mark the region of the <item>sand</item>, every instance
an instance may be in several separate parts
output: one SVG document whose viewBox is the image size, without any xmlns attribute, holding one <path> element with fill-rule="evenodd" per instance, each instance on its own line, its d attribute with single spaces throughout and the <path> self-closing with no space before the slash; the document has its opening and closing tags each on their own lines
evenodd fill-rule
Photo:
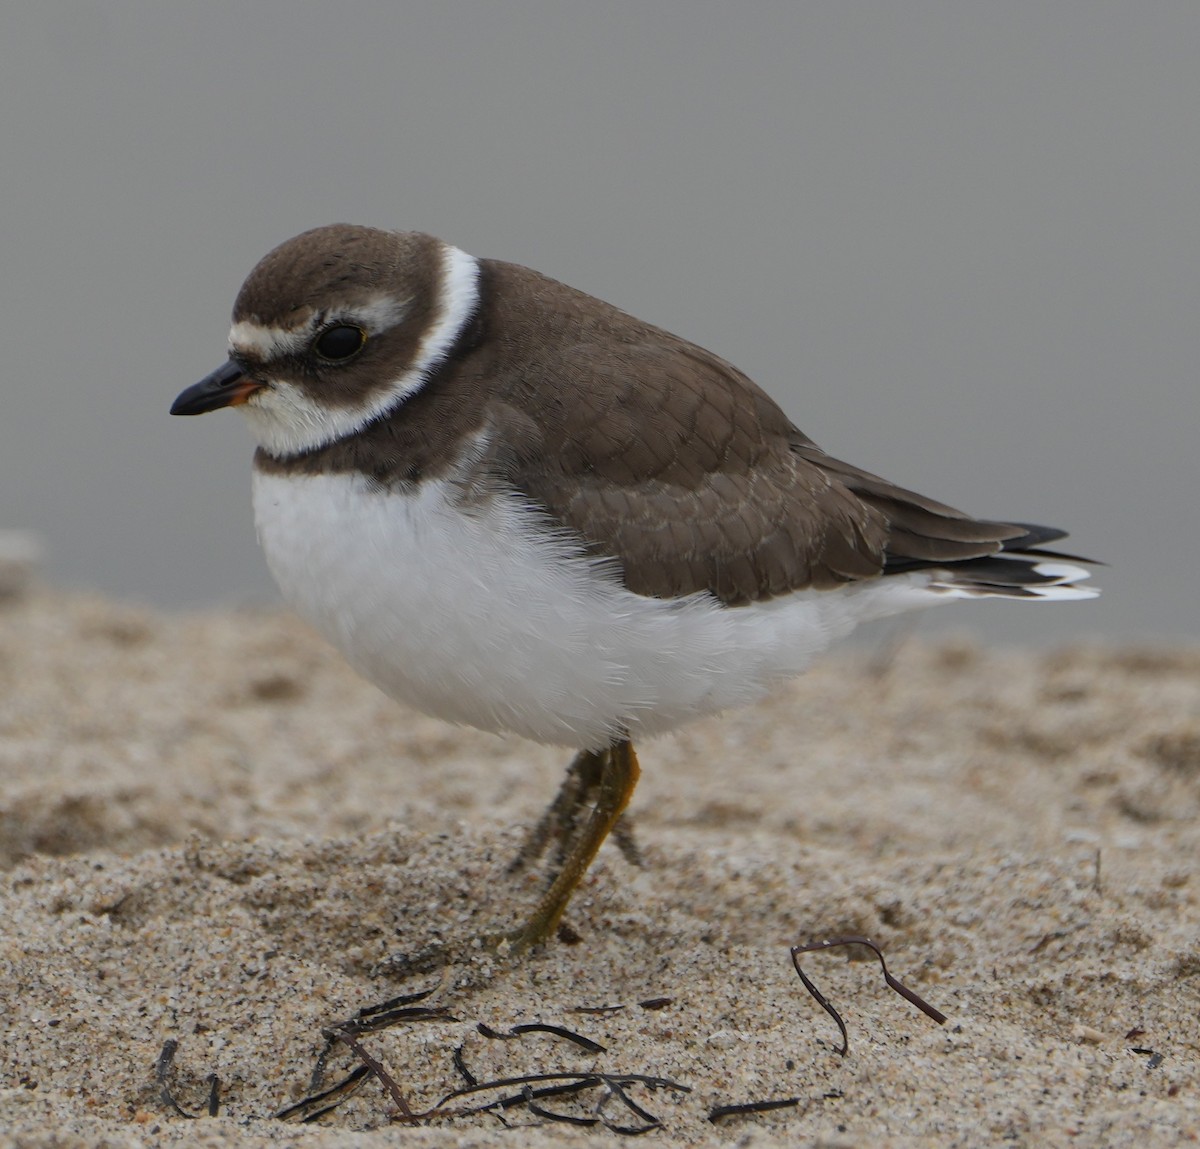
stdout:
<svg viewBox="0 0 1200 1149">
<path fill-rule="evenodd" d="M 439 938 L 454 943 L 514 922 L 536 896 L 545 870 L 510 876 L 505 866 L 561 779 L 566 753 L 445 726 L 402 709 L 362 682 L 295 619 L 269 611 L 172 615 L 39 588 L 0 602 L 0 861 L 3 865 L 1 1145 L 34 1147 L 610 1144 L 642 1119 L 601 1083 L 572 1098 L 411 1124 L 400 1109 L 426 1110 L 464 1082 L 454 1056 L 480 1081 L 540 1072 L 649 1075 L 690 1089 L 629 1085 L 628 1096 L 660 1121 L 652 1145 L 1163 1145 L 1194 1141 L 1200 1124 L 1200 872 L 1200 649 L 1078 647 L 1044 653 L 983 651 L 967 639 L 901 642 L 886 658 L 858 651 L 834 655 L 764 705 L 704 722 L 641 747 L 643 778 L 632 807 L 645 864 L 637 868 L 609 843 L 567 914 L 573 936 L 506 970 L 476 960 L 421 1005 L 447 1011 L 355 1039 L 396 1085 L 368 1076 L 355 1094 L 311 1125 L 275 1116 L 308 1094 L 324 1031 L 377 1001 L 439 983 L 371 976 L 379 960 Z M 871 935 L 895 974 L 949 1018 L 940 1026 L 891 991 L 863 949 L 804 956 L 801 966 L 845 1016 L 851 1047 L 843 1058 L 835 1024 L 805 990 L 791 964 L 789 945 L 839 935 Z M 482 1035 L 479 1023 L 500 1031 L 525 1022 L 561 1025 L 604 1046 L 599 1052 L 537 1030 L 507 1041 Z M 796 1098 L 788 1109 L 709 1121 L 714 1106 Z M 326 1086 L 364 1062 L 342 1046 L 328 1057 Z M 551 1108 L 593 1125 L 553 1123 L 535 1107 Z M 165 1043 L 177 1042 L 173 1062 L 155 1073 Z M 218 1116 L 206 1114 L 214 1074 Z"/>
</svg>

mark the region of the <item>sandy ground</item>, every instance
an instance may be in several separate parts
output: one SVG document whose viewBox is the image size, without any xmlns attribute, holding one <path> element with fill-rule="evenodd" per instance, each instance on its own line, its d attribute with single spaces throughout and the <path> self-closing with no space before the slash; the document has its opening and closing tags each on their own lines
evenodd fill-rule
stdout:
<svg viewBox="0 0 1200 1149">
<path fill-rule="evenodd" d="M 555 1124 L 524 1105 L 416 1126 L 397 1119 L 402 1103 L 420 1112 L 465 1082 L 454 1056 L 480 1081 L 540 1072 L 650 1075 L 690 1089 L 628 1085 L 629 1098 L 661 1121 L 653 1145 L 1164 1145 L 1194 1140 L 1200 1124 L 1200 872 L 1200 649 L 1073 648 L 1045 654 L 983 652 L 968 641 L 902 643 L 887 661 L 855 652 L 831 658 L 769 703 L 645 745 L 634 813 L 646 864 L 635 869 L 609 844 L 568 914 L 575 937 L 473 986 L 446 985 L 423 1005 L 448 1012 L 360 1036 L 360 1049 L 394 1079 L 398 1095 L 373 1078 L 322 1119 L 306 1126 L 274 1116 L 309 1093 L 324 1029 L 385 998 L 435 983 L 372 978 L 375 962 L 440 937 L 455 942 L 517 920 L 545 874 L 507 875 L 505 865 L 560 780 L 564 752 L 453 729 L 403 710 L 361 682 L 297 621 L 271 612 L 169 616 L 41 589 L 0 605 L 0 857 L 3 864 L 0 1144 L 21 1147 L 507 1145 L 609 1143 L 623 1136 L 602 1125 Z M 892 972 L 949 1016 L 940 1027 L 890 990 L 863 950 L 806 956 L 802 966 L 846 1017 L 851 1051 L 839 1057 L 836 1026 L 804 989 L 789 961 L 791 943 L 865 933 L 883 946 Z M 641 1124 L 614 1089 L 595 1084 L 575 1098 L 534 1102 L 579 1119 Z M 534 1022 L 564 1026 L 603 1045 L 595 1052 L 543 1031 L 504 1041 L 478 1032 Z M 710 1122 L 714 1105 L 796 1098 L 793 1108 Z M 326 1086 L 364 1062 L 340 1046 L 326 1064 Z M 165 1102 L 155 1064 L 168 1040 L 179 1046 L 162 1079 L 188 1119 Z M 205 1113 L 214 1073 L 220 1113 Z"/>
</svg>

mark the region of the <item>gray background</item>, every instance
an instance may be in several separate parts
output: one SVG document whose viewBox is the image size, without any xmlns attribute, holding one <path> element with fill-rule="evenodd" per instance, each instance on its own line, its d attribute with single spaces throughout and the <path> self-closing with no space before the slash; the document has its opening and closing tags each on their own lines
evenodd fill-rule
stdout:
<svg viewBox="0 0 1200 1149">
<path fill-rule="evenodd" d="M 474 253 L 525 262 L 716 350 L 760 381 L 825 449 L 969 511 L 1069 526 L 1078 549 L 1110 561 L 1099 603 L 1039 608 L 1000 604 L 940 612 L 937 621 L 1019 641 L 1084 635 L 1196 637 L 1196 537 L 1200 236 L 1200 3 L 1131 3 L 533 3 L 84 3 L 6 4 L 0 19 L 0 395 L 0 526 L 42 532 L 56 580 L 168 606 L 269 601 L 274 596 L 254 541 L 248 498 L 249 436 L 233 413 L 186 421 L 166 416 L 174 394 L 222 362 L 230 306 L 241 279 L 268 248 L 300 229 L 337 220 L 433 231 Z"/>
</svg>

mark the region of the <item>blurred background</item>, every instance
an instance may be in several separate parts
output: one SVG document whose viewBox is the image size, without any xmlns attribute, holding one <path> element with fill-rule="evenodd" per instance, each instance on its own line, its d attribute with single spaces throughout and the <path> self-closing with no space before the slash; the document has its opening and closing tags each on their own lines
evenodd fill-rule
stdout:
<svg viewBox="0 0 1200 1149">
<path fill-rule="evenodd" d="M 1079 551 L 1109 561 L 1099 602 L 1040 608 L 1000 604 L 934 612 L 926 627 L 973 628 L 998 641 L 1064 640 L 1080 636 L 1195 638 L 1200 410 L 1200 5 L 1161 3 L 776 2 L 483 0 L 203 3 L 62 0 L 5 7 L 0 17 L 0 527 L 40 533 L 54 581 L 173 608 L 273 601 L 274 592 L 256 547 L 249 504 L 249 435 L 232 412 L 187 421 L 166 415 L 175 393 L 223 362 L 229 311 L 242 278 L 267 249 L 303 228 L 337 220 L 434 232 L 475 254 L 526 263 L 715 350 L 752 375 L 828 451 L 972 513 L 1064 525 Z"/>
</svg>

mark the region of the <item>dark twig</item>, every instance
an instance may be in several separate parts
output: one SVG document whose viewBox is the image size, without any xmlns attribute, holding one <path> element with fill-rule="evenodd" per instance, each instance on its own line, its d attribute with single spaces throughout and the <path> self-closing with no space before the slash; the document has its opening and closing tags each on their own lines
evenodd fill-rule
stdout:
<svg viewBox="0 0 1200 1149">
<path fill-rule="evenodd" d="M 839 1053 L 843 1057 L 847 1055 L 849 1047 L 848 1031 L 842 1017 L 835 1007 L 827 1000 L 817 987 L 807 976 L 799 965 L 797 952 L 793 950 L 792 958 L 795 969 L 806 989 L 817 1002 L 833 1019 L 838 1026 L 842 1041 Z"/>
<path fill-rule="evenodd" d="M 565 1082 L 582 1083 L 577 1088 L 586 1088 L 598 1083 L 618 1082 L 622 1085 L 641 1084 L 653 1089 L 663 1088 L 682 1093 L 691 1093 L 690 1087 L 665 1078 L 639 1074 L 611 1074 L 600 1072 L 570 1072 L 526 1075 L 480 1083 L 453 1091 L 445 1095 L 434 1109 L 439 1109 L 449 1101 L 480 1092 L 541 1082 Z"/>
<path fill-rule="evenodd" d="M 799 955 L 846 945 L 862 945 L 872 950 L 879 959 L 886 984 L 937 1023 L 945 1024 L 947 1017 L 889 973 L 881 948 L 869 938 L 855 935 L 829 939 L 792 947 L 790 952 L 795 970 L 808 991 L 836 1022 L 842 1037 L 842 1045 L 838 1052 L 843 1057 L 847 1055 L 849 1047 L 848 1031 L 840 1014 L 804 973 L 799 963 Z"/>
<path fill-rule="evenodd" d="M 594 1126 L 599 1122 L 599 1118 L 560 1113 L 539 1105 L 535 1100 L 535 1094 L 530 1086 L 526 1086 L 521 1093 L 528 1111 L 533 1114 L 552 1121 L 586 1127 Z M 559 1089 L 551 1091 L 542 1091 L 543 1094 L 551 1092 L 555 1095 L 560 1095 L 566 1091 Z"/>
<path fill-rule="evenodd" d="M 209 1075 L 207 1080 L 209 1085 L 209 1094 L 207 1104 L 207 1114 L 211 1117 L 215 1117 L 219 1115 L 220 1103 L 220 1083 L 218 1075 L 214 1073 Z"/>
<path fill-rule="evenodd" d="M 168 1080 L 179 1045 L 179 1041 L 173 1038 L 165 1041 L 155 1064 L 155 1079 L 159 1086 L 159 1095 L 164 1104 L 178 1116 L 187 1119 L 194 1119 L 197 1115 L 185 1111 L 176 1100 L 170 1088 Z"/>
<path fill-rule="evenodd" d="M 155 1077 L 159 1087 L 160 1098 L 168 1108 L 178 1116 L 187 1119 L 195 1119 L 200 1115 L 188 1112 L 181 1107 L 173 1094 L 168 1081 L 179 1046 L 178 1040 L 173 1038 L 165 1041 L 155 1064 Z M 220 1101 L 220 1083 L 218 1075 L 214 1073 L 205 1078 L 209 1089 L 206 1105 L 207 1116 L 215 1117 L 219 1115 Z"/>
<path fill-rule="evenodd" d="M 467 1067 L 461 1046 L 455 1055 L 455 1065 L 468 1084 L 466 1088 L 445 1097 L 431 1113 L 439 1114 L 448 1102 L 471 1093 L 520 1085 L 520 1090 L 474 1108 L 469 1112 L 498 1111 L 523 1105 L 533 1114 L 551 1120 L 585 1126 L 602 1123 L 613 1132 L 636 1135 L 661 1126 L 661 1120 L 633 1101 L 623 1086 L 638 1082 L 653 1087 L 685 1088 L 662 1079 L 641 1078 L 634 1075 L 617 1075 L 596 1073 L 537 1075 L 479 1083 Z M 546 1033 L 574 1043 L 589 1053 L 604 1053 L 605 1047 L 589 1038 L 560 1026 L 543 1023 L 518 1024 L 507 1031 L 498 1031 L 482 1022 L 475 1027 L 482 1036 L 509 1041 L 530 1033 Z M 606 1089 L 592 1117 L 557 1112 L 539 1103 L 543 1099 L 571 1095 L 602 1086 Z M 642 1123 L 637 1125 L 620 1124 L 609 1117 L 605 1109 L 615 1097 Z M 534 1085 L 540 1082 L 552 1082 L 535 1089 Z"/>
<path fill-rule="evenodd" d="M 396 996 L 377 1003 L 360 1008 L 354 1016 L 364 1018 L 383 1013 L 389 1013 L 397 1008 L 411 1006 L 426 1000 L 440 989 L 440 982 L 429 989 Z"/>
<path fill-rule="evenodd" d="M 641 1009 L 649 1011 L 657 1011 L 666 1008 L 674 1003 L 674 998 L 663 996 L 644 1000 L 637 1003 Z"/>
<path fill-rule="evenodd" d="M 352 1018 L 324 1032 L 326 1043 L 317 1058 L 310 1080 L 310 1090 L 315 1091 L 320 1088 L 331 1052 L 340 1043 L 345 1044 L 340 1035 L 356 1036 L 379 1031 L 408 1022 L 429 1021 L 441 1021 L 454 1022 L 458 1021 L 443 1007 L 414 1006 L 409 1003 L 427 998 L 435 989 L 414 994 L 404 995 L 360 1009 Z"/>
<path fill-rule="evenodd" d="M 437 1115 L 460 1115 L 505 1110 L 527 1103 L 530 1097 L 537 1099 L 571 1095 L 582 1092 L 596 1084 L 595 1075 L 587 1073 L 580 1074 L 532 1075 L 480 1083 L 466 1089 L 447 1095 L 429 1113 Z M 502 1096 L 493 1101 L 455 1111 L 443 1108 L 446 1102 L 457 1096 L 492 1089 L 508 1088 L 515 1085 L 522 1087 L 518 1092 Z M 530 1089 L 533 1083 L 552 1079 L 558 1083 L 534 1090 Z"/>
<path fill-rule="evenodd" d="M 713 1107 L 706 1116 L 712 1124 L 729 1117 L 752 1115 L 787 1108 L 797 1107 L 802 1099 L 798 1097 L 782 1099 L 754 1101 L 745 1103 L 720 1105 Z"/>
<path fill-rule="evenodd" d="M 515 1025 L 507 1032 L 498 1031 L 481 1022 L 477 1024 L 477 1031 L 483 1036 L 491 1039 L 510 1040 L 529 1033 L 547 1033 L 571 1042 L 591 1053 L 603 1053 L 607 1048 L 591 1039 L 560 1026 L 543 1023 L 527 1023 Z"/>
<path fill-rule="evenodd" d="M 598 1115 L 610 1131 L 624 1135 L 637 1136 L 661 1127 L 663 1122 L 634 1101 L 623 1088 L 621 1082 L 610 1078 L 607 1082 L 608 1089 L 597 1108 Z M 613 1097 L 617 1098 L 637 1117 L 644 1123 L 639 1126 L 620 1125 L 608 1119 L 604 1111 L 607 1104 Z"/>
<path fill-rule="evenodd" d="M 403 1120 L 412 1121 L 420 1118 L 413 1111 L 400 1089 L 398 1084 L 381 1063 L 368 1052 L 357 1039 L 356 1035 L 342 1027 L 330 1031 L 334 1038 L 347 1046 L 371 1072 L 387 1091 L 401 1114 Z"/>
<path fill-rule="evenodd" d="M 311 1094 L 275 1113 L 275 1119 L 286 1120 L 301 1115 L 304 1122 L 309 1123 L 331 1111 L 355 1093 L 372 1074 L 368 1066 L 359 1065 L 343 1080 L 323 1091 Z M 314 1110 L 312 1106 L 321 1106 Z"/>
<path fill-rule="evenodd" d="M 365 1015 L 360 1015 L 338 1026 L 341 1031 L 357 1035 L 376 1032 L 404 1023 L 422 1021 L 440 1021 L 455 1022 L 459 1019 L 451 1015 L 445 1007 L 433 1007 L 414 1006 L 401 1007 Z"/>
<path fill-rule="evenodd" d="M 468 1087 L 474 1086 L 478 1084 L 478 1080 L 466 1065 L 464 1051 L 465 1047 L 465 1043 L 460 1043 L 455 1050 L 453 1057 L 453 1064 L 461 1076 Z"/>
<path fill-rule="evenodd" d="M 624 1087 L 634 1084 L 640 1084 L 652 1090 L 663 1088 L 685 1093 L 691 1092 L 691 1088 L 667 1079 L 635 1074 L 615 1074 L 589 1072 L 576 1074 L 536 1074 L 482 1083 L 450 1093 L 423 1117 L 462 1115 L 508 1109 L 521 1105 L 542 1116 L 575 1124 L 594 1124 L 598 1120 L 613 1132 L 637 1135 L 661 1126 L 662 1122 L 630 1098 Z M 543 1106 L 531 1103 L 552 1097 L 560 1097 L 582 1092 L 602 1086 L 606 1090 L 593 1119 L 569 1116 L 547 1110 Z M 508 1089 L 519 1085 L 519 1090 L 478 1106 L 455 1110 L 444 1109 L 447 1103 L 461 1097 L 494 1089 Z M 608 1103 L 615 1096 L 644 1124 L 637 1126 L 621 1125 L 610 1119 L 604 1111 Z M 546 1083 L 540 1088 L 532 1088 L 538 1083 Z"/>
</svg>

